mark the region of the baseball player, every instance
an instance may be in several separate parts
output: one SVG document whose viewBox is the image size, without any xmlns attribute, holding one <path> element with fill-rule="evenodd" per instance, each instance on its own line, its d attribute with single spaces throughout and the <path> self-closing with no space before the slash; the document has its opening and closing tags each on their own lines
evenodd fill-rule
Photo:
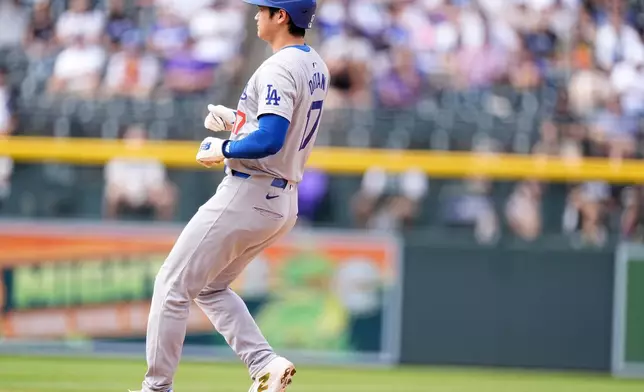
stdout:
<svg viewBox="0 0 644 392">
<path fill-rule="evenodd" d="M 213 197 L 200 207 L 178 238 L 157 276 L 148 321 L 146 354 L 148 366 L 141 392 L 167 392 L 172 390 L 173 380 L 180 358 L 186 331 L 190 302 L 194 300 L 248 368 L 253 383 L 249 392 L 284 392 L 295 373 L 295 366 L 287 359 L 277 355 L 263 336 L 242 299 L 228 287 L 253 258 L 293 228 L 297 218 L 297 187 L 302 178 L 305 165 L 315 142 L 329 85 L 328 68 L 317 52 L 305 43 L 305 31 L 312 26 L 316 10 L 316 0 L 243 0 L 259 7 L 256 16 L 258 35 L 272 47 L 274 54 L 261 65 L 250 79 L 241 96 L 236 111 L 219 105 L 209 105 L 204 127 L 216 132 L 232 132 L 229 139 L 208 137 L 201 143 L 196 158 L 201 165 L 212 167 L 224 163 L 226 174 Z"/>
</svg>

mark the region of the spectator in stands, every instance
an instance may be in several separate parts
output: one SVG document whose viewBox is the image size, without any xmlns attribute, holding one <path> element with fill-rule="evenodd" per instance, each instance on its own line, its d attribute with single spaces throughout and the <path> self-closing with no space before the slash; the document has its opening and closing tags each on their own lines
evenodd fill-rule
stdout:
<svg viewBox="0 0 644 392">
<path fill-rule="evenodd" d="M 475 33 L 463 34 L 458 47 L 452 55 L 447 57 L 449 70 L 452 75 L 452 85 L 459 89 L 470 90 L 478 90 L 491 87 L 496 83 L 507 77 L 509 63 L 510 59 L 509 52 L 500 45 L 492 43 L 490 28 L 482 17 L 480 30 Z M 470 24 L 462 28 L 474 29 Z"/>
<path fill-rule="evenodd" d="M 159 7 L 157 10 L 157 17 L 154 25 L 148 37 L 148 44 L 149 48 L 153 53 L 162 58 L 166 58 L 170 57 L 176 52 L 181 51 L 185 48 L 190 37 L 190 32 L 188 27 L 184 21 L 175 14 L 169 8 Z"/>
<path fill-rule="evenodd" d="M 164 88 L 176 96 L 189 96 L 195 94 L 203 94 L 211 87 L 214 81 L 214 74 L 215 66 L 197 59 L 194 52 L 194 41 L 190 38 L 182 49 L 174 52 L 166 58 L 164 65 Z"/>
<path fill-rule="evenodd" d="M 153 159 L 121 158 L 114 158 L 105 166 L 104 216 L 110 219 L 115 219 L 123 209 L 130 211 L 140 212 L 151 208 L 155 213 L 156 218 L 162 220 L 169 220 L 173 218 L 178 195 L 176 187 L 168 180 L 165 167 L 161 162 Z M 128 148 L 135 149 L 140 148 L 145 142 L 147 138 L 147 132 L 142 127 L 135 125 L 129 127 L 125 133 L 124 139 Z"/>
<path fill-rule="evenodd" d="M 557 99 L 554 110 L 551 116 L 543 120 L 540 130 L 540 138 L 535 144 L 532 149 L 533 154 L 544 156 L 558 156 L 572 160 L 581 158 L 583 155 L 583 146 L 586 136 L 586 130 L 584 126 L 576 116 L 571 111 L 568 95 L 564 88 L 558 91 Z"/>
<path fill-rule="evenodd" d="M 298 186 L 298 225 L 310 225 L 318 220 L 321 207 L 329 191 L 329 175 L 323 171 L 312 169 L 307 169 L 301 182 Z"/>
<path fill-rule="evenodd" d="M 462 27 L 459 21 L 459 17 L 462 13 L 462 5 L 452 6 L 441 0 L 440 4 L 432 5 L 430 1 L 425 6 L 425 10 L 419 10 L 415 13 L 406 13 L 408 21 L 406 25 L 406 31 L 410 36 L 422 59 L 422 67 L 430 78 L 439 78 L 449 74 L 449 59 L 458 47 L 459 37 L 465 36 L 468 32 L 469 23 Z"/>
<path fill-rule="evenodd" d="M 559 131 L 556 126 L 552 121 L 544 121 L 541 125 L 540 134 L 540 138 L 533 147 L 533 154 L 541 156 L 559 156 L 561 146 L 559 136 Z"/>
<path fill-rule="evenodd" d="M 598 112 L 595 120 L 591 127 L 590 137 L 600 149 L 606 152 L 603 154 L 613 159 L 620 160 L 624 158 L 630 157 L 635 153 L 636 143 L 636 136 L 639 131 L 639 125 L 637 119 L 633 116 L 625 114 L 621 105 L 621 100 L 619 96 L 612 96 L 606 103 L 605 107 Z"/>
<path fill-rule="evenodd" d="M 82 97 L 94 97 L 100 84 L 101 74 L 105 60 L 105 53 L 101 47 L 87 44 L 84 35 L 76 35 L 71 42 L 72 44 L 61 52 L 57 58 L 52 76 L 49 83 L 49 91 L 53 94 L 61 94 L 74 95 Z"/>
<path fill-rule="evenodd" d="M 10 157 L 6 157 L 0 156 L 0 211 L 2 211 L 2 208 L 5 202 L 9 197 L 11 193 L 11 179 L 13 172 L 13 161 Z"/>
<path fill-rule="evenodd" d="M 26 33 L 29 19 L 27 9 L 22 5 L 20 0 L 5 0 L 0 2 L 0 57 L 4 56 L 3 51 L 10 50 L 19 49 L 22 43 Z"/>
<path fill-rule="evenodd" d="M 372 101 L 370 86 L 372 77 L 372 70 L 374 50 L 370 41 L 361 35 L 356 25 L 346 25 L 341 33 L 334 36 L 322 44 L 320 52 L 327 63 L 331 78 L 329 91 L 328 108 L 338 107 L 345 108 L 356 107 L 360 108 L 371 107 Z"/>
<path fill-rule="evenodd" d="M 401 47 L 397 47 L 391 51 L 391 63 L 389 69 L 381 75 L 377 77 L 375 82 L 378 96 L 378 101 L 382 107 L 400 109 L 413 107 L 418 100 L 420 96 L 422 84 L 421 74 L 416 66 L 415 55 L 409 48 Z"/>
<path fill-rule="evenodd" d="M 579 6 L 577 14 L 577 22 L 573 29 L 570 30 L 573 35 L 573 40 L 575 43 L 582 42 L 585 44 L 592 44 L 596 34 L 597 27 L 593 19 L 591 12 L 587 7 L 583 6 Z"/>
<path fill-rule="evenodd" d="M 505 208 L 505 212 L 507 221 L 514 234 L 523 239 L 529 241 L 535 240 L 541 234 L 542 222 L 541 202 L 542 194 L 542 184 L 536 181 L 530 180 L 517 183 L 513 192 L 510 196 Z"/>
<path fill-rule="evenodd" d="M 625 115 L 634 116 L 638 116 L 644 114 L 644 50 L 637 53 L 633 53 L 630 59 L 619 63 L 614 66 L 610 74 L 610 82 L 614 92 L 621 97 L 622 107 Z"/>
<path fill-rule="evenodd" d="M 520 50 L 515 59 L 511 62 L 509 76 L 509 80 L 513 87 L 518 90 L 527 90 L 534 89 L 541 85 L 542 81 L 542 70 L 537 63 L 537 57 L 524 45 Z"/>
<path fill-rule="evenodd" d="M 439 206 L 443 223 L 450 226 L 472 228 L 476 239 L 480 243 L 493 243 L 499 238 L 500 230 L 500 220 L 493 200 L 493 184 L 490 179 L 482 176 L 474 176 L 463 180 L 456 181 L 441 188 L 440 202 Z M 493 139 L 483 138 L 474 143 L 472 149 L 479 154 L 493 156 L 499 152 L 500 146 Z"/>
<path fill-rule="evenodd" d="M 584 154 L 583 147 L 585 134 L 581 134 L 577 132 L 584 132 L 584 128 L 577 124 L 571 124 L 567 125 L 547 120 L 541 126 L 541 133 L 540 138 L 535 144 L 532 149 L 533 154 L 540 157 L 560 157 L 571 162 L 581 159 Z"/>
<path fill-rule="evenodd" d="M 621 236 L 624 238 L 631 241 L 644 242 L 644 188 L 640 185 L 633 185 L 635 186 L 630 186 L 625 189 L 622 196 L 623 212 L 620 221 Z"/>
<path fill-rule="evenodd" d="M 545 5 L 544 12 L 547 17 L 548 25 L 547 30 L 556 36 L 554 51 L 563 52 L 560 48 L 563 46 L 572 44 L 575 38 L 577 26 L 584 23 L 579 20 L 580 12 L 583 8 L 578 0 L 552 0 L 544 2 L 539 0 L 535 0 L 533 3 L 540 3 Z M 586 28 L 586 25 L 581 28 Z"/>
<path fill-rule="evenodd" d="M 227 0 L 215 0 L 209 7 L 202 10 L 190 20 L 190 32 L 195 41 L 194 55 L 197 60 L 216 65 L 228 64 L 234 69 L 238 64 L 238 57 L 241 44 L 246 35 L 246 29 L 244 23 L 245 17 L 244 10 L 234 6 Z"/>
<path fill-rule="evenodd" d="M 188 21 L 200 13 L 204 9 L 214 2 L 220 2 L 228 0 L 144 0 L 147 1 L 154 1 L 157 8 L 162 8 L 166 9 L 184 21 Z"/>
<path fill-rule="evenodd" d="M 88 0 L 70 0 L 69 5 L 69 9 L 62 13 L 57 21 L 56 30 L 56 35 L 59 42 L 64 46 L 73 45 L 77 40 L 80 35 L 88 45 L 93 45 L 100 44 L 102 38 L 105 25 L 105 16 L 101 10 L 95 9 L 91 9 Z"/>
<path fill-rule="evenodd" d="M 126 12 L 124 0 L 108 0 L 108 7 L 105 30 L 105 43 L 110 49 L 110 51 L 116 51 L 120 49 L 120 46 L 123 35 L 129 31 L 137 28 L 137 26 L 134 18 Z"/>
<path fill-rule="evenodd" d="M 144 41 L 139 31 L 135 30 L 129 30 L 122 35 L 121 42 L 122 50 L 112 55 L 108 63 L 104 83 L 104 92 L 106 96 L 111 97 L 113 96 L 140 99 L 149 99 L 159 80 L 160 69 L 157 59 L 144 51 Z"/>
<path fill-rule="evenodd" d="M 568 198 L 565 209 L 563 219 L 563 226 L 564 232 L 575 235 L 577 240 L 582 244 L 589 245 L 602 245 L 607 241 L 608 229 L 606 220 L 607 214 L 606 206 L 610 197 L 610 187 L 605 182 L 587 182 L 573 188 Z"/>
<path fill-rule="evenodd" d="M 11 134 L 15 129 L 17 123 L 16 118 L 13 112 L 16 96 L 15 90 L 10 87 L 7 80 L 8 73 L 4 68 L 0 68 L 0 136 Z"/>
<path fill-rule="evenodd" d="M 609 80 L 606 74 L 599 69 L 594 62 L 585 62 L 582 56 L 575 59 L 576 70 L 573 74 L 568 83 L 568 93 L 571 109 L 573 114 L 582 119 L 589 119 L 592 115 L 601 105 L 601 103 L 606 101 L 612 93 L 612 88 Z"/>
<path fill-rule="evenodd" d="M 631 59 L 634 56 L 641 56 L 640 52 L 643 51 L 641 38 L 635 29 L 626 22 L 626 10 L 625 3 L 620 0 L 609 0 L 607 20 L 599 22 L 595 40 L 595 51 L 598 63 L 603 70 L 608 71 L 617 63 L 622 61 Z"/>
<path fill-rule="evenodd" d="M 56 53 L 58 46 L 55 37 L 55 24 L 51 16 L 51 11 L 49 1 L 39 1 L 34 4 L 33 12 L 25 38 L 24 46 L 29 55 L 33 59 L 41 59 L 53 57 Z"/>
<path fill-rule="evenodd" d="M 411 169 L 399 175 L 387 173 L 375 167 L 367 171 L 363 177 L 361 187 L 352 200 L 353 214 L 358 227 L 376 230 L 399 230 L 412 225 L 421 207 L 422 200 L 426 195 L 428 187 L 428 181 L 424 173 Z"/>
<path fill-rule="evenodd" d="M 526 51 L 530 53 L 534 59 L 544 60 L 549 59 L 553 56 L 557 43 L 558 36 L 553 32 L 552 17 L 553 11 L 550 6 L 556 1 L 523 0 L 516 3 L 510 17 L 514 26 L 520 35 Z"/>
<path fill-rule="evenodd" d="M 557 65 L 562 72 L 570 72 L 579 69 L 589 70 L 594 68 L 595 60 L 595 56 L 593 50 L 593 42 L 596 35 L 596 26 L 590 14 L 585 7 L 579 6 L 574 12 L 576 16 L 574 17 L 575 23 L 563 33 L 558 33 L 562 39 L 562 47 L 559 48 L 559 53 Z M 566 50 L 561 49 L 565 45 Z"/>
<path fill-rule="evenodd" d="M 344 23 L 347 18 L 346 11 L 347 5 L 347 1 L 339 0 L 326 0 L 328 1 L 321 2 L 317 10 L 316 23 L 322 41 L 326 40 L 331 36 L 342 33 L 344 28 Z"/>
<path fill-rule="evenodd" d="M 15 95 L 10 87 L 6 84 L 6 79 L 7 71 L 0 67 L 0 139 L 14 132 L 16 125 L 16 119 L 13 112 L 13 102 Z M 0 156 L 0 210 L 4 201 L 9 197 L 11 186 L 11 177 L 13 170 L 13 160 L 9 157 Z"/>
<path fill-rule="evenodd" d="M 498 237 L 499 233 L 499 218 L 491 195 L 492 187 L 492 182 L 485 178 L 472 178 L 462 181 L 458 181 L 450 185 L 444 186 L 441 193 L 441 201 L 439 207 L 441 214 L 441 219 L 444 224 L 455 227 L 464 227 L 473 229 L 475 237 L 480 243 L 487 243 L 495 241 Z"/>
</svg>

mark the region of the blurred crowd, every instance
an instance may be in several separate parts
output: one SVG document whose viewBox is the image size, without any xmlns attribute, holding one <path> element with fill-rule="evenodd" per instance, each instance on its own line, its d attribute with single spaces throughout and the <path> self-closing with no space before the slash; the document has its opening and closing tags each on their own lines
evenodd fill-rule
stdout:
<svg viewBox="0 0 644 392">
<path fill-rule="evenodd" d="M 147 139 L 150 133 L 145 124 L 129 119 L 122 120 L 118 111 L 108 111 L 104 119 L 96 115 L 95 106 L 117 102 L 127 105 L 138 102 L 149 109 L 151 102 L 168 102 L 196 97 L 205 105 L 216 88 L 238 72 L 242 56 L 241 49 L 247 33 L 246 26 L 247 9 L 241 1 L 231 0 L 0 0 L 0 135 L 33 133 L 34 118 L 42 117 L 46 135 L 74 136 L 73 123 L 79 120 L 95 130 L 94 135 L 119 136 L 134 142 Z M 160 162 L 115 160 L 105 166 L 105 217 L 114 218 L 123 207 L 144 207 L 154 209 L 160 218 L 171 220 L 175 195 L 164 185 L 165 169 Z M 0 203 L 9 196 L 14 165 L 10 158 L 0 156 Z M 39 116 L 53 108 L 61 109 L 52 116 Z M 58 104 L 67 102 L 74 104 L 66 107 Z M 158 111 L 168 111 L 167 105 Z"/>
<path fill-rule="evenodd" d="M 321 143 L 334 144 L 334 135 L 340 134 L 341 144 L 403 148 L 472 149 L 488 153 L 517 152 L 576 159 L 591 155 L 617 160 L 642 157 L 641 129 L 644 101 L 644 2 L 637 0 L 321 0 L 315 28 L 307 37 L 328 63 L 332 75 L 325 130 L 320 135 Z M 197 96 L 207 101 L 216 87 L 226 82 L 219 75 L 239 73 L 246 58 L 258 53 L 241 53 L 246 37 L 254 38 L 254 27 L 247 24 L 255 10 L 235 0 L 0 0 L 0 134 L 25 131 L 18 108 L 47 96 L 96 101 L 119 98 L 153 104 Z M 459 180 L 437 188 L 432 186 L 433 180 L 414 170 L 396 177 L 375 167 L 363 177 L 352 202 L 353 224 L 362 227 L 393 230 L 415 225 L 426 208 L 442 208 L 441 222 L 473 227 L 481 241 L 494 240 L 503 226 L 527 241 L 538 237 L 544 229 L 543 203 L 554 191 L 563 194 L 563 206 L 557 216 L 559 229 L 577 236 L 585 243 L 603 244 L 610 232 L 629 237 L 639 236 L 642 194 L 639 186 L 618 186 L 597 182 L 565 185 L 563 191 L 531 179 L 511 185 L 500 204 L 491 200 L 497 184 L 486 178 Z M 157 162 L 142 162 L 138 171 L 125 164 L 108 164 L 104 214 L 114 218 L 118 203 L 143 204 L 146 199 L 158 201 L 152 207 L 160 218 L 170 218 L 180 195 L 172 184 L 143 191 L 144 178 L 163 178 L 165 168 Z M 302 220 L 314 222 L 331 191 L 328 175 L 312 171 L 301 187 Z M 118 135 L 143 140 L 152 132 L 145 121 L 118 125 Z M 9 193 L 13 162 L 0 158 L 0 200 Z M 436 191 L 440 205 L 428 205 L 427 199 Z M 131 183 L 132 197 L 124 196 L 128 187 L 117 182 Z M 40 104 L 31 104 L 33 112 L 41 110 Z"/>
<path fill-rule="evenodd" d="M 550 98 L 534 94 L 534 100 L 521 103 L 519 111 L 536 113 L 534 130 L 522 152 L 571 159 L 594 155 L 616 160 L 642 157 L 641 131 L 644 100 L 644 2 L 623 0 L 436 0 L 364 1 L 329 0 L 322 3 L 318 19 L 322 37 L 321 51 L 331 68 L 333 105 L 340 108 L 352 107 L 370 110 L 407 110 L 421 104 L 428 91 L 452 93 L 482 101 L 464 110 L 482 106 L 485 113 L 501 117 L 511 102 L 497 92 L 499 86 L 510 87 L 514 93 L 543 91 L 544 86 L 550 87 Z M 495 203 L 492 195 L 499 186 L 485 177 L 453 182 L 441 188 L 439 199 L 443 223 L 471 225 L 480 241 L 494 241 L 504 226 L 520 238 L 532 241 L 543 232 L 542 199 L 553 192 L 546 184 L 528 180 L 514 184 L 502 203 Z M 599 181 L 591 183 L 567 184 L 558 223 L 560 230 L 573 235 L 582 244 L 600 245 L 606 242 L 610 230 L 621 236 L 640 239 L 642 189 L 638 186 L 616 186 Z M 412 171 L 402 176 L 387 175 L 375 168 L 364 176 L 362 186 L 356 197 L 354 216 L 363 227 L 401 227 L 412 224 L 420 208 L 433 208 L 421 203 L 428 190 L 428 179 Z M 516 151 L 516 139 L 510 144 L 489 132 L 479 139 L 470 141 L 469 148 L 490 153 Z M 384 192 L 385 184 L 394 182 L 396 192 Z"/>
<path fill-rule="evenodd" d="M 147 1 L 143 0 L 1 0 L 0 5 L 0 49 L 5 67 L 26 65 L 14 81 L 21 95 L 40 94 L 42 86 L 48 94 L 77 96 L 87 98 L 120 96 L 140 99 L 157 98 L 165 94 L 187 94 L 207 91 L 214 83 L 215 69 L 221 66 L 235 69 L 240 55 L 240 46 L 245 36 L 244 11 L 239 2 L 224 0 Z"/>
</svg>

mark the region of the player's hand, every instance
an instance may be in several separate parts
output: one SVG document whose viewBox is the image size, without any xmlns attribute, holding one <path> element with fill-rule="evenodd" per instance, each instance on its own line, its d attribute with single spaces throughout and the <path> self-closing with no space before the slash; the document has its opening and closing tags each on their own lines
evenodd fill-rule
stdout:
<svg viewBox="0 0 644 392">
<path fill-rule="evenodd" d="M 206 137 L 202 142 L 199 148 L 199 150 L 196 156 L 196 160 L 202 165 L 208 168 L 213 167 L 223 162 L 225 158 L 223 154 L 223 145 L 226 140 L 221 139 L 212 137 Z"/>
<path fill-rule="evenodd" d="M 204 123 L 204 127 L 214 132 L 232 131 L 236 120 L 236 113 L 234 110 L 221 105 L 208 105 L 208 109 L 209 113 L 205 119 Z"/>
</svg>

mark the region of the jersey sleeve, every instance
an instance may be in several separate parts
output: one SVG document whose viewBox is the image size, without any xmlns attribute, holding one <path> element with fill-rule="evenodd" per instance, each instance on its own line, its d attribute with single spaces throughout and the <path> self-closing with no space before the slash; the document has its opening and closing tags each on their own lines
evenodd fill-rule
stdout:
<svg viewBox="0 0 644 392">
<path fill-rule="evenodd" d="M 292 119 L 296 96 L 296 83 L 290 71 L 278 64 L 267 64 L 262 69 L 258 75 L 256 83 L 258 94 L 258 107 L 257 118 L 264 114 L 275 114 L 284 118 L 290 122 Z"/>
</svg>

